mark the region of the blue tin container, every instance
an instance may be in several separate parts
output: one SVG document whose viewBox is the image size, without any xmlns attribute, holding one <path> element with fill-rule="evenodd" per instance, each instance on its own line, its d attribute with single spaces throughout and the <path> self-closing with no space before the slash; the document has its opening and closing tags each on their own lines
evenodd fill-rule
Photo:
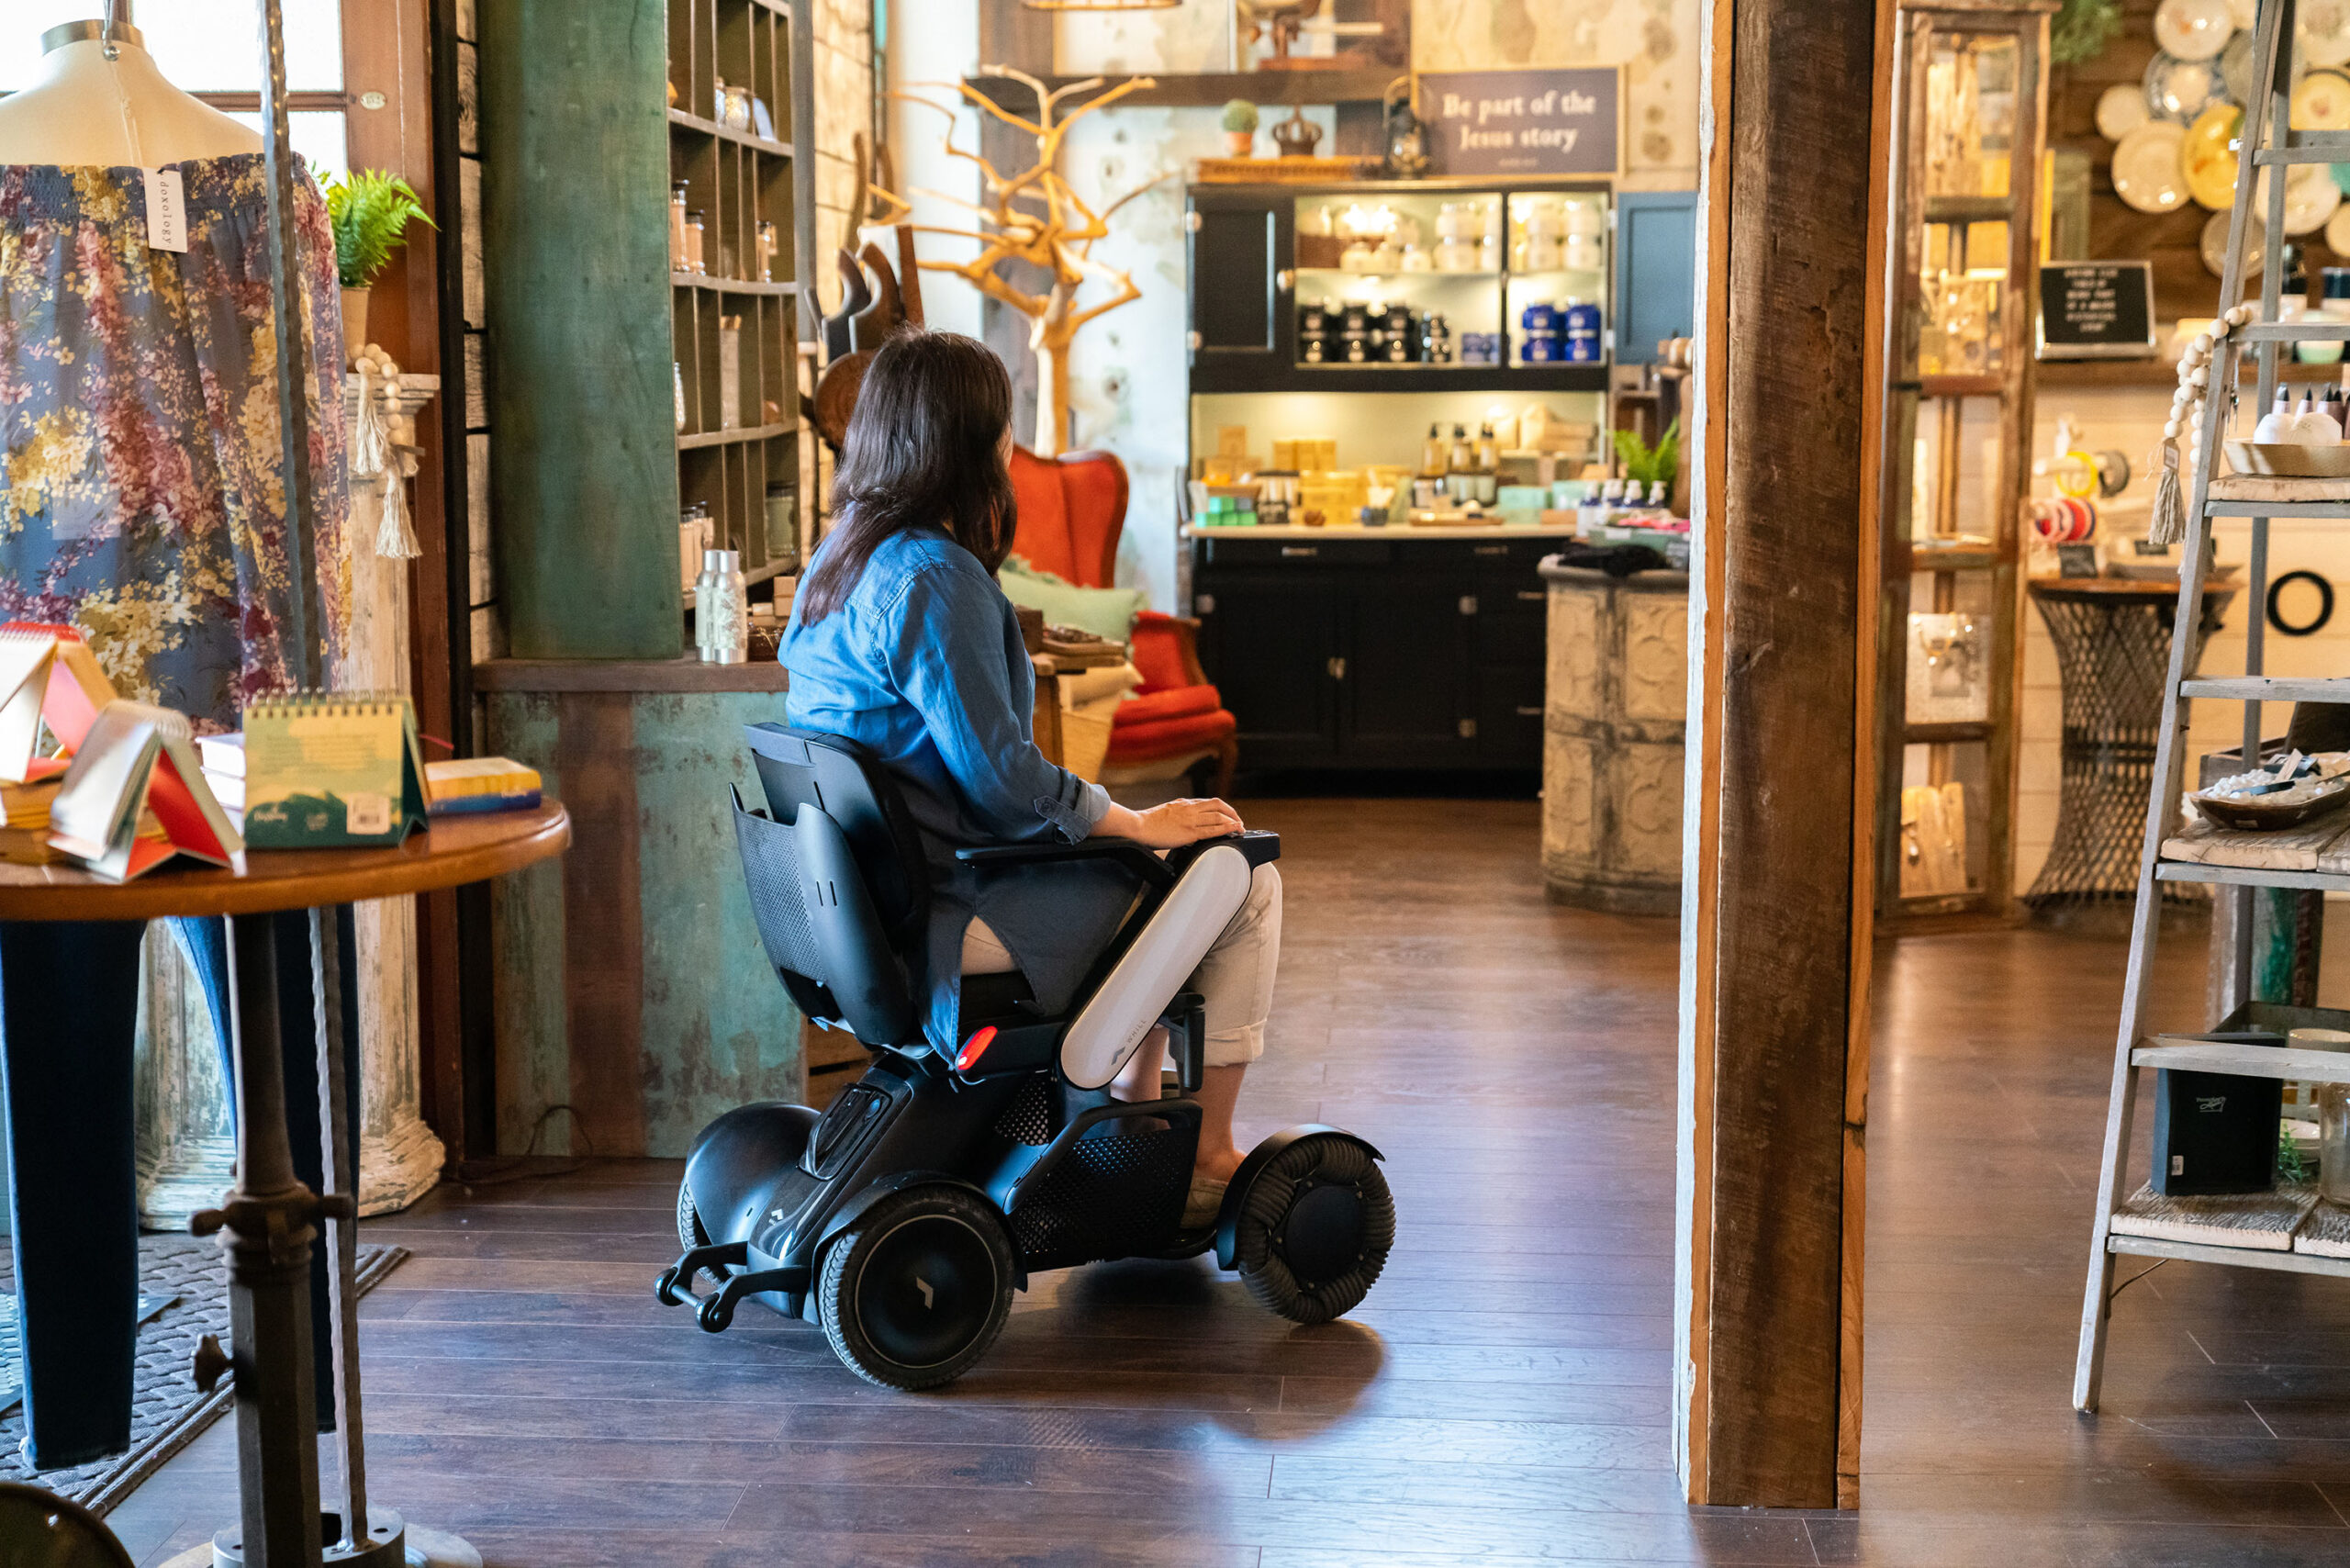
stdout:
<svg viewBox="0 0 2350 1568">
<path fill-rule="evenodd" d="M 1520 325 L 1529 334 L 1550 334 L 1558 331 L 1560 324 L 1558 311 L 1552 304 L 1537 302 L 1527 305 L 1521 312 Z"/>
<path fill-rule="evenodd" d="M 1596 337 L 1603 329 L 1603 316 L 1599 307 L 1592 302 L 1570 299 L 1560 312 L 1561 329 L 1571 337 L 1584 334 Z"/>
</svg>

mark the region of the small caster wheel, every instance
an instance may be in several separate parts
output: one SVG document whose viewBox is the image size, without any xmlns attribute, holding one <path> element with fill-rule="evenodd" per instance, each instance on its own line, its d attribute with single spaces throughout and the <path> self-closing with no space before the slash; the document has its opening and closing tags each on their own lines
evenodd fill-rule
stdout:
<svg viewBox="0 0 2350 1568">
<path fill-rule="evenodd" d="M 675 1306 L 684 1304 L 677 1289 L 680 1274 L 677 1267 L 672 1266 L 662 1273 L 656 1283 L 655 1292 L 656 1298 L 663 1305 Z"/>
<path fill-rule="evenodd" d="M 725 1300 L 722 1294 L 714 1294 L 703 1300 L 697 1315 L 698 1325 L 703 1331 L 713 1334 L 724 1331 L 731 1324 L 733 1314 L 733 1304 Z"/>
</svg>

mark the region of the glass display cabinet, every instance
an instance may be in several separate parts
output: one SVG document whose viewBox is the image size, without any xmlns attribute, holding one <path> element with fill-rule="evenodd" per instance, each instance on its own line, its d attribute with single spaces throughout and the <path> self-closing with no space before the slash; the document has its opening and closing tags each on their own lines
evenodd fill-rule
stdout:
<svg viewBox="0 0 2350 1568">
<path fill-rule="evenodd" d="M 1606 186 L 1573 182 L 1520 186 L 1464 185 L 1436 180 L 1335 185 L 1194 185 L 1190 192 L 1192 389 L 1196 393 L 1371 390 L 1417 392 L 1493 389 L 1603 393 L 1614 358 L 1615 198 Z"/>
<path fill-rule="evenodd" d="M 2045 132 L 2045 64 L 2052 0 L 1993 6 L 1949 0 L 1934 6 L 1901 6 L 1896 15 L 1893 160 L 1888 180 L 1881 479 L 1877 918 L 1889 930 L 1927 919 L 2009 916 L 2011 903 L 2021 648 L 2020 511 L 2027 483 L 2033 394 L 2031 318 L 2038 256 L 2034 220 Z"/>
</svg>

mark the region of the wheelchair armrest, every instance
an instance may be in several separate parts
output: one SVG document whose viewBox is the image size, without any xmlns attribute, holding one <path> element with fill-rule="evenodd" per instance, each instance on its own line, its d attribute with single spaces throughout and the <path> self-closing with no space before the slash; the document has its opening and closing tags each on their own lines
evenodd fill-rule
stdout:
<svg viewBox="0 0 2350 1568">
<path fill-rule="evenodd" d="M 983 868 L 1032 865 L 1088 859 L 1113 859 L 1137 874 L 1151 885 L 1163 889 L 1173 886 L 1177 873 L 1153 851 L 1136 841 L 1112 837 L 1093 837 L 1073 844 L 1046 843 L 980 846 L 959 849 L 956 856 L 960 862 Z"/>
<path fill-rule="evenodd" d="M 1262 830 L 1248 830 L 1238 834 L 1199 841 L 1169 852 L 1168 862 L 1179 875 L 1202 853 L 1214 846 L 1228 844 L 1240 850 L 1251 869 L 1280 858 L 1281 841 L 1277 833 Z"/>
</svg>

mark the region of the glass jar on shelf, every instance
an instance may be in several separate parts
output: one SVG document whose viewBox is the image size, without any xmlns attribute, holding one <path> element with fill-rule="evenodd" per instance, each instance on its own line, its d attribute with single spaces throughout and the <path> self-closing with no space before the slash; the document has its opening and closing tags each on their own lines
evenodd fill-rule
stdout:
<svg viewBox="0 0 2350 1568">
<path fill-rule="evenodd" d="M 704 275 L 708 273 L 705 261 L 706 226 L 703 211 L 692 208 L 687 215 L 685 226 L 685 271 L 699 275 Z"/>
<path fill-rule="evenodd" d="M 774 282 L 773 263 L 778 248 L 777 227 L 772 220 L 762 220 L 757 227 L 758 281 Z"/>
<path fill-rule="evenodd" d="M 680 179 L 673 184 L 669 213 L 670 226 L 670 264 L 673 274 L 690 270 L 687 264 L 689 246 L 688 223 L 688 182 Z"/>
</svg>

